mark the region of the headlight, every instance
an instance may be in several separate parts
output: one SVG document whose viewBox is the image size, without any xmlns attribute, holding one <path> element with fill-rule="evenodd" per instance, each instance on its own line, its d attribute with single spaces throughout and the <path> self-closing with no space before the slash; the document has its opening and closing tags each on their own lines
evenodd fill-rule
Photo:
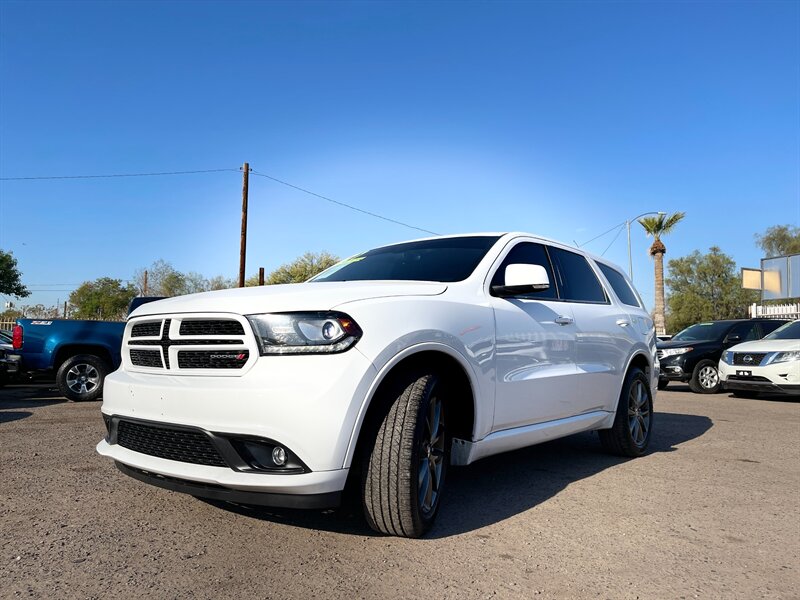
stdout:
<svg viewBox="0 0 800 600">
<path fill-rule="evenodd" d="M 722 357 L 723 362 L 729 365 L 733 364 L 733 354 L 735 354 L 731 351 L 725 351 Z"/>
<path fill-rule="evenodd" d="M 300 312 L 296 313 L 276 313 L 247 316 L 255 332 L 259 345 L 261 355 L 334 353 L 343 352 L 355 344 L 362 335 L 362 331 L 353 319 L 343 313 L 335 312 Z"/>
<path fill-rule="evenodd" d="M 691 347 L 685 347 L 683 348 L 675 348 L 665 349 L 661 350 L 662 358 L 665 358 L 671 356 L 680 355 L 688 352 L 694 349 Z"/>
<path fill-rule="evenodd" d="M 786 362 L 800 360 L 800 351 L 789 351 L 785 352 L 780 352 L 776 354 L 769 364 L 772 364 Z"/>
</svg>

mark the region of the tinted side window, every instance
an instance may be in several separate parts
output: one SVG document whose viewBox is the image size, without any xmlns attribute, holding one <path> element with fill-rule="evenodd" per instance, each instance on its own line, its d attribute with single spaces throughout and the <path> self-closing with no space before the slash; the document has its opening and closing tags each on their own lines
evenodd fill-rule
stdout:
<svg viewBox="0 0 800 600">
<path fill-rule="evenodd" d="M 557 248 L 551 247 L 549 251 L 558 275 L 557 281 L 562 299 L 580 302 L 606 303 L 607 299 L 603 288 L 585 257 L 579 254 Z"/>
<path fill-rule="evenodd" d="M 518 244 L 511 250 L 495 273 L 492 280 L 491 285 L 504 285 L 505 281 L 505 269 L 508 264 L 523 264 L 540 265 L 544 267 L 547 272 L 550 283 L 550 289 L 530 293 L 522 295 L 519 297 L 542 299 L 553 299 L 557 298 L 557 290 L 552 268 L 545 248 L 539 244 L 528 242 L 523 242 Z"/>
<path fill-rule="evenodd" d="M 637 307 L 640 307 L 638 299 L 625 278 L 618 270 L 597 261 L 597 264 L 610 284 L 620 301 L 624 304 Z"/>
<path fill-rule="evenodd" d="M 756 328 L 756 324 L 753 322 L 743 322 L 737 324 L 728 332 L 727 337 L 729 340 L 732 336 L 739 335 L 741 342 L 758 339 Z"/>
<path fill-rule="evenodd" d="M 778 320 L 773 320 L 771 321 L 764 321 L 760 322 L 761 331 L 763 336 L 765 336 L 773 331 L 782 325 L 786 323 L 786 321 Z"/>
</svg>

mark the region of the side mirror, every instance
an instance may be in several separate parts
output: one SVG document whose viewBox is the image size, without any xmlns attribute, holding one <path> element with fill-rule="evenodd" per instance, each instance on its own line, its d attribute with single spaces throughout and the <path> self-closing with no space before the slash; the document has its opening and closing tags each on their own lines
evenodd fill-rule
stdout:
<svg viewBox="0 0 800 600">
<path fill-rule="evenodd" d="M 548 274 L 544 267 L 540 265 L 520 264 L 510 264 L 505 268 L 504 279 L 504 285 L 496 285 L 491 287 L 491 293 L 496 296 L 501 297 L 512 297 L 518 295 L 549 289 L 550 285 Z"/>
</svg>

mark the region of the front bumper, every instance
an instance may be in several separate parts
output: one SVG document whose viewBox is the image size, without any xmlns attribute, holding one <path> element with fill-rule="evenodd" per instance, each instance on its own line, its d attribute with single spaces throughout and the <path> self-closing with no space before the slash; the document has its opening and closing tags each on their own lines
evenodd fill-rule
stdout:
<svg viewBox="0 0 800 600">
<path fill-rule="evenodd" d="M 291 451 L 303 465 L 303 471 L 290 474 L 239 469 L 225 454 L 227 466 L 215 466 L 165 458 L 157 452 L 135 451 L 116 442 L 113 431 L 97 445 L 97 452 L 121 464 L 125 473 L 158 486 L 216 499 L 248 498 L 238 501 L 275 506 L 331 505 L 344 487 L 349 469 L 348 452 L 362 403 L 376 374 L 373 364 L 355 349 L 341 354 L 261 357 L 242 377 L 188 376 L 135 373 L 119 370 L 106 378 L 102 411 L 107 423 L 120 420 L 195 429 L 233 439 L 273 440 Z M 310 496 L 304 499 L 288 500 L 285 495 Z"/>
<path fill-rule="evenodd" d="M 659 376 L 661 380 L 678 381 L 684 382 L 689 380 L 691 376 L 691 373 L 687 373 L 684 369 L 684 360 L 682 356 L 678 356 L 676 357 L 670 357 L 660 360 L 660 369 Z"/>
<path fill-rule="evenodd" d="M 800 395 L 800 366 L 797 362 L 772 364 L 763 366 L 746 367 L 742 366 L 730 365 L 720 360 L 718 368 L 723 390 L 732 390 L 771 393 L 779 393 L 793 395 Z"/>
</svg>

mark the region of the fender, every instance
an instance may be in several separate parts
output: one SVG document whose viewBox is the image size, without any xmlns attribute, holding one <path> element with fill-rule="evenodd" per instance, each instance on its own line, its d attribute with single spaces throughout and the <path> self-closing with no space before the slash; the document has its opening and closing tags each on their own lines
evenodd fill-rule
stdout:
<svg viewBox="0 0 800 600">
<path fill-rule="evenodd" d="M 403 360 L 415 354 L 426 351 L 436 351 L 446 354 L 457 361 L 467 375 L 472 393 L 475 419 L 473 426 L 473 435 L 478 426 L 479 420 L 478 406 L 479 402 L 479 388 L 477 376 L 471 364 L 461 353 L 449 346 L 438 342 L 423 342 L 408 347 L 396 354 L 379 369 L 377 374 L 370 385 L 361 405 L 353 428 L 345 457 L 343 468 L 347 468 L 351 466 L 361 428 L 368 409 L 378 388 L 388 374 L 398 364 Z"/>
<path fill-rule="evenodd" d="M 632 363 L 637 356 L 642 356 L 646 359 L 651 372 L 650 378 L 651 393 L 655 399 L 655 393 L 654 389 L 657 385 L 658 374 L 655 371 L 652 356 L 645 351 L 641 346 L 637 346 L 627 361 L 625 367 L 624 373 L 627 373 L 631 367 Z M 612 427 L 618 407 L 621 394 L 625 379 L 624 376 L 621 380 L 615 403 L 612 412 L 609 413 L 608 417 L 598 429 L 606 429 Z"/>
</svg>

